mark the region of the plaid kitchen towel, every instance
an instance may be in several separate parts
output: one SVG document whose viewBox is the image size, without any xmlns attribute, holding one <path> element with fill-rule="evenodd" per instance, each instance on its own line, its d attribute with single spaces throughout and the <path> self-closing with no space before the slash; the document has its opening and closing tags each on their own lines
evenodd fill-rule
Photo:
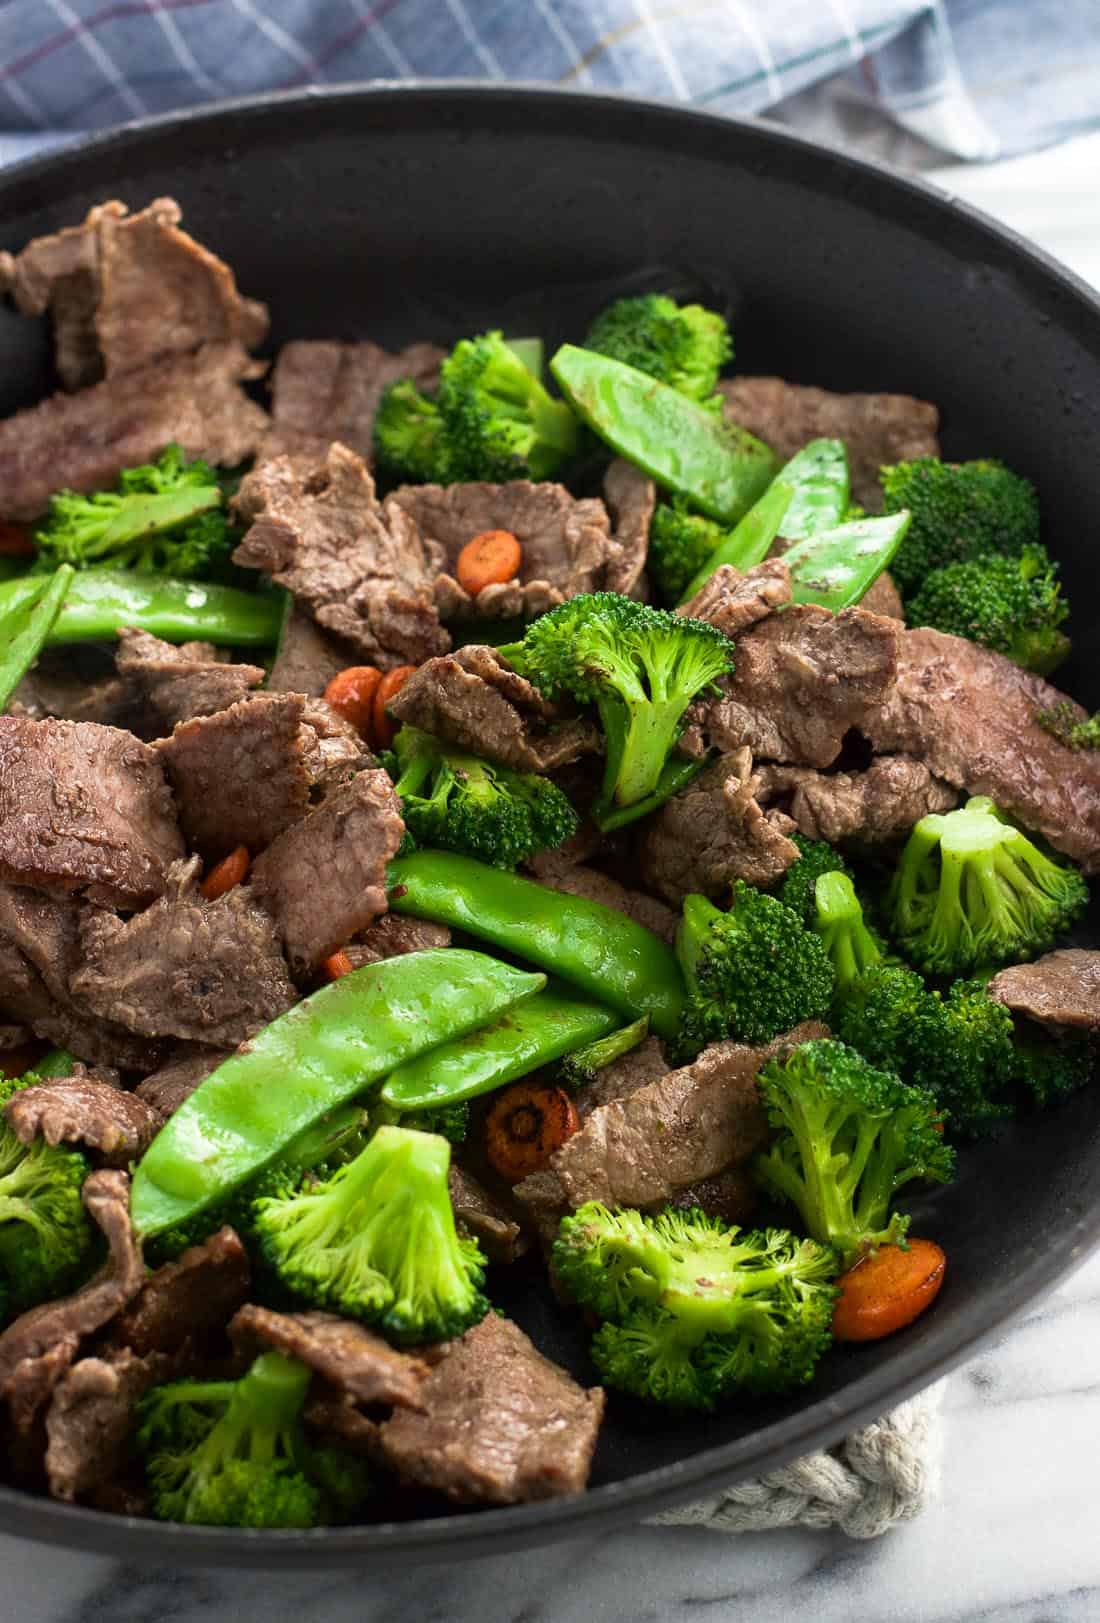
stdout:
<svg viewBox="0 0 1100 1623">
<path fill-rule="evenodd" d="M 720 112 L 745 113 L 780 108 L 823 81 L 837 86 L 842 102 L 876 107 L 922 142 L 963 159 L 986 160 L 1051 144 L 1100 123 L 1100 0 L 457 0 L 455 0 L 0 0 L 0 162 L 9 162 L 93 130 L 174 108 L 257 92 L 368 79 L 467 78 L 536 80 L 576 88 L 624 90 Z"/>
</svg>

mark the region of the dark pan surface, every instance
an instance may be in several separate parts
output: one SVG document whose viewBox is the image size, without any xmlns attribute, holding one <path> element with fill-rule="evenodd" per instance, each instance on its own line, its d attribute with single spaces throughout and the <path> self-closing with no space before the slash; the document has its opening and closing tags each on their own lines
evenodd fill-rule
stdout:
<svg viewBox="0 0 1100 1623">
<path fill-rule="evenodd" d="M 0 180 L 0 248 L 74 221 L 92 204 L 115 195 L 136 207 L 165 192 L 180 199 L 187 227 L 231 263 L 245 292 L 271 301 L 275 338 L 368 336 L 396 345 L 415 338 L 450 339 L 487 326 L 573 337 L 610 293 L 672 281 L 729 301 L 741 368 L 835 388 L 909 391 L 941 405 L 949 455 L 997 454 L 1039 483 L 1049 547 L 1063 562 L 1078 656 L 1063 681 L 1089 703 L 1100 701 L 1095 649 L 1100 632 L 1094 533 L 1100 493 L 1100 303 L 1073 277 L 989 222 L 926 188 L 771 129 L 607 97 L 452 85 L 310 94 L 161 121 L 22 168 Z M 948 1281 L 934 1310 L 895 1341 L 831 1354 L 813 1388 L 794 1398 L 676 1424 L 615 1401 L 599 1448 L 591 1492 L 580 1500 L 339 1530 L 257 1534 L 130 1522 L 0 1489 L 0 1525 L 7 1531 L 151 1562 L 273 1567 L 460 1558 L 553 1539 L 638 1517 L 826 1444 L 940 1375 L 1070 1270 L 1100 1239 L 1100 1089 L 963 1156 L 959 1182 L 916 1208 L 915 1230 L 939 1237 L 949 1253 Z M 551 1355 L 588 1380 L 584 1333 L 554 1307 L 535 1273 L 501 1281 L 496 1297 Z M 0 414 L 37 400 L 52 384 L 41 326 L 0 313 Z M 1096 907 L 1081 941 L 1100 941 Z"/>
</svg>

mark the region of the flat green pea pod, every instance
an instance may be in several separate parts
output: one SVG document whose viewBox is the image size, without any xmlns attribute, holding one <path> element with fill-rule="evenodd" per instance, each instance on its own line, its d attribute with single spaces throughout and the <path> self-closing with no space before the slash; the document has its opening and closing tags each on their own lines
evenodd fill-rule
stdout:
<svg viewBox="0 0 1100 1623">
<path fill-rule="evenodd" d="M 782 522 L 782 535 L 790 541 L 799 540 L 839 526 L 850 505 L 849 465 L 846 446 L 841 439 L 820 438 L 811 441 L 794 455 L 780 470 L 776 480 L 792 485 L 793 497 Z"/>
<path fill-rule="evenodd" d="M 708 410 L 645 373 L 597 353 L 567 344 L 558 349 L 550 364 L 551 372 L 573 409 L 613 450 L 646 472 L 664 489 L 686 497 L 695 508 L 722 523 L 734 525 L 763 493 L 776 474 L 778 463 L 774 453 L 747 431 Z"/>
<path fill-rule="evenodd" d="M 0 712 L 5 709 L 19 682 L 36 659 L 59 615 L 76 573 L 70 565 L 63 565 L 50 576 L 32 578 L 35 589 L 13 604 L 0 608 Z"/>
<path fill-rule="evenodd" d="M 70 584 L 65 600 L 46 638 L 46 646 L 111 639 L 124 627 L 133 626 L 171 642 L 203 640 L 226 646 L 268 646 L 277 642 L 283 611 L 283 593 L 271 592 L 248 593 L 234 588 L 152 574 L 94 569 L 80 572 Z M 0 625 L 10 611 L 34 599 L 41 588 L 43 576 L 27 575 L 0 584 Z"/>
<path fill-rule="evenodd" d="M 782 557 L 791 571 L 792 598 L 795 603 L 819 605 L 835 612 L 857 604 L 892 560 L 910 524 L 911 515 L 907 509 L 898 513 L 857 520 L 811 536 L 790 548 Z"/>
<path fill-rule="evenodd" d="M 322 1115 L 356 1096 L 409 1059 L 492 1020 L 545 985 L 546 976 L 523 972 L 475 951 L 449 948 L 420 952 L 365 966 L 316 992 L 273 1022 L 205 1079 L 162 1129 L 135 1170 L 130 1203 L 138 1233 L 149 1237 L 184 1222 L 250 1179 Z"/>
<path fill-rule="evenodd" d="M 765 559 L 781 528 L 795 492 L 792 486 L 781 479 L 776 479 L 721 544 L 709 556 L 705 564 L 692 579 L 680 600 L 681 604 L 688 602 L 720 566 L 728 564 L 743 572 Z"/>
<path fill-rule="evenodd" d="M 633 1019 L 648 1013 L 654 1032 L 670 1038 L 679 1030 L 686 992 L 674 953 L 661 939 L 622 913 L 595 901 L 552 891 L 534 881 L 452 853 L 426 850 L 393 860 L 388 868 L 389 904 L 392 911 L 444 923 L 528 961 Z"/>
<path fill-rule="evenodd" d="M 453 1040 L 405 1063 L 391 1074 L 379 1092 L 383 1102 L 405 1113 L 458 1102 L 488 1093 L 605 1036 L 619 1025 L 620 1017 L 608 1008 L 580 1001 L 555 989 L 546 989 L 506 1012 L 495 1024 Z"/>
</svg>

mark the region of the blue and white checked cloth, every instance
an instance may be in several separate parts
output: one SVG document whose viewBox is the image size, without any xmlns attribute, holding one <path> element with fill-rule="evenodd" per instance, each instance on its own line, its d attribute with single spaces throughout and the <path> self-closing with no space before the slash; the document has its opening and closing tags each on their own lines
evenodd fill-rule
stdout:
<svg viewBox="0 0 1100 1623">
<path fill-rule="evenodd" d="M 1100 124 L 1100 0 L 0 0 L 0 164 L 129 119 L 229 96 L 365 79 L 431 77 L 537 80 L 582 88 L 626 90 L 720 112 L 780 111 L 799 93 L 828 81 L 832 105 L 876 108 L 925 144 L 963 159 L 987 160 L 1048 145 Z"/>
</svg>

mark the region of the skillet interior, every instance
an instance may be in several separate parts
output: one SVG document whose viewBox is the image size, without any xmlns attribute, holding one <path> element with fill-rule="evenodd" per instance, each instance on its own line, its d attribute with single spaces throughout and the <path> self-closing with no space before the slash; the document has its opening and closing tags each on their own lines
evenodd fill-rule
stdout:
<svg viewBox="0 0 1100 1623">
<path fill-rule="evenodd" d="M 397 345 L 415 338 L 449 339 L 487 326 L 573 337 L 607 296 L 639 281 L 700 287 L 732 307 L 740 368 L 833 387 L 909 391 L 941 405 L 947 455 L 997 454 L 1040 485 L 1048 545 L 1063 564 L 1077 654 L 1058 679 L 1088 703 L 1100 702 L 1100 614 L 1093 538 L 1100 497 L 1100 304 L 1081 284 L 997 227 L 922 187 L 762 125 L 732 122 L 626 100 L 537 90 L 448 85 L 317 93 L 159 121 L 0 178 L 0 246 L 14 249 L 113 195 L 136 207 L 165 192 L 182 202 L 186 227 L 235 267 L 242 290 L 271 302 L 274 337 L 370 337 Z M 740 1475 L 745 1477 L 838 1436 L 940 1374 L 1027 1305 L 1100 1240 L 1100 1088 L 963 1156 L 959 1182 L 916 1207 L 915 1231 L 933 1233 L 949 1251 L 949 1278 L 934 1311 L 896 1341 L 832 1354 L 805 1395 L 700 1420 L 674 1423 L 615 1402 L 598 1451 L 591 1492 L 581 1500 L 351 1529 L 259 1534 L 131 1522 L 0 1490 L 0 1523 L 6 1530 L 146 1561 L 261 1566 L 354 1564 L 416 1550 L 421 1559 L 475 1556 L 631 1519 Z M 0 312 L 0 414 L 37 401 L 53 384 L 43 326 Z M 542 1349 L 588 1380 L 583 1333 L 554 1308 L 534 1273 L 503 1281 L 495 1298 L 531 1332 Z M 1095 904 L 1078 940 L 1100 945 L 1100 906 Z"/>
</svg>

